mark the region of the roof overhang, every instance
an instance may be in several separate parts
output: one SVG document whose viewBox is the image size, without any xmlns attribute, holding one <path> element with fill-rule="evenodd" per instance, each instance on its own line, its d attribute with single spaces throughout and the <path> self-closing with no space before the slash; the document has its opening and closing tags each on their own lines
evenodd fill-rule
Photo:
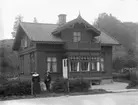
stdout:
<svg viewBox="0 0 138 105">
<path fill-rule="evenodd" d="M 39 44 L 65 44 L 65 42 L 61 42 L 53 41 L 32 41 Z"/>
<path fill-rule="evenodd" d="M 101 46 L 120 46 L 122 44 L 108 44 L 102 43 Z"/>
<path fill-rule="evenodd" d="M 57 35 L 61 33 L 59 32 L 62 32 L 64 29 L 69 28 L 74 28 L 74 24 L 79 23 L 80 24 L 84 24 L 87 31 L 91 32 L 95 32 L 97 34 L 94 36 L 99 36 L 101 32 L 90 24 L 86 21 L 80 16 L 77 17 L 77 18 L 64 24 L 64 25 L 57 27 L 52 33 L 53 35 Z"/>
</svg>

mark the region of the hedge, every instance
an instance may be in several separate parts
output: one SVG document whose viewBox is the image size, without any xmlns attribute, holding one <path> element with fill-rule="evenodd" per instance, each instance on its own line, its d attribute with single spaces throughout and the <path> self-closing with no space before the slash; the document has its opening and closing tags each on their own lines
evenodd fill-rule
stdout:
<svg viewBox="0 0 138 105">
<path fill-rule="evenodd" d="M 90 86 L 89 82 L 87 82 L 83 80 L 71 80 L 73 81 L 69 81 L 69 91 L 72 92 L 81 92 L 88 91 L 90 87 Z M 60 80 L 56 80 L 52 85 L 52 91 L 55 92 L 67 92 L 68 90 L 67 80 L 62 79 Z"/>
<path fill-rule="evenodd" d="M 130 82 L 126 88 L 128 89 L 132 89 L 137 87 L 138 85 L 138 81 L 134 80 Z"/>
<path fill-rule="evenodd" d="M 31 86 L 30 82 L 17 82 L 13 83 L 8 83 L 0 87 L 0 96 L 5 96 L 3 97 L 7 96 L 11 96 L 15 95 L 15 96 L 30 95 L 31 93 Z"/>
</svg>

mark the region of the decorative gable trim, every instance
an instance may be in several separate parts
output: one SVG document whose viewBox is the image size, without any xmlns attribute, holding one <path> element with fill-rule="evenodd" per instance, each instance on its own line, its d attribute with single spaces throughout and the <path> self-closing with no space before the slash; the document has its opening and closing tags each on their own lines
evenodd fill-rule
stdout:
<svg viewBox="0 0 138 105">
<path fill-rule="evenodd" d="M 52 33 L 53 35 L 57 35 L 58 34 L 65 29 L 70 27 L 73 26 L 72 29 L 74 26 L 74 24 L 79 23 L 79 24 L 83 23 L 85 26 L 85 27 L 88 31 L 92 31 L 96 33 L 98 37 L 100 35 L 100 31 L 95 28 L 90 24 L 86 21 L 79 15 L 77 18 L 71 21 L 70 21 L 63 25 L 56 28 Z"/>
</svg>

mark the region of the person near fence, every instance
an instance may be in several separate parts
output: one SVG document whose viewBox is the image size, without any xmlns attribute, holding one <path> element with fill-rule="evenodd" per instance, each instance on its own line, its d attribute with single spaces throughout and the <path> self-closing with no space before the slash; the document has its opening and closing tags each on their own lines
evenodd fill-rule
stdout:
<svg viewBox="0 0 138 105">
<path fill-rule="evenodd" d="M 44 82 L 45 82 L 47 90 L 48 91 L 50 92 L 50 88 L 51 80 L 51 76 L 49 72 L 47 72 L 45 78 Z"/>
</svg>

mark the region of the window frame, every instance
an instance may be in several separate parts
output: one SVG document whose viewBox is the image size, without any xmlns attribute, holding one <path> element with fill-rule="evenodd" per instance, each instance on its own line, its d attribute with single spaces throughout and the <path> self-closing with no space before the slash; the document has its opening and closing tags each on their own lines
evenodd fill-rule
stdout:
<svg viewBox="0 0 138 105">
<path fill-rule="evenodd" d="M 80 42 L 81 40 L 81 34 L 83 34 L 79 31 L 75 31 L 74 33 L 73 31 L 73 42 Z"/>
<path fill-rule="evenodd" d="M 57 58 L 56 56 L 48 56 L 47 55 L 46 60 L 47 71 L 53 73 L 57 73 L 58 71 Z M 54 58 L 56 58 L 54 62 L 52 59 Z M 50 66 L 50 70 L 48 67 L 48 63 Z M 48 61 L 48 58 L 50 58 L 50 61 Z M 54 67 L 55 65 L 55 69 L 54 71 Z"/>
<path fill-rule="evenodd" d="M 102 72 L 105 72 L 105 61 L 104 57 L 101 57 L 100 60 L 100 68 Z M 103 69 L 102 67 L 103 64 Z"/>
<path fill-rule="evenodd" d="M 87 56 L 81 56 L 80 63 L 80 71 L 83 72 L 88 72 L 90 67 L 89 62 L 90 64 L 90 60 L 88 59 L 91 59 Z M 82 63 L 87 63 L 87 69 L 83 70 L 85 69 L 82 69 Z"/>
<path fill-rule="evenodd" d="M 79 57 L 77 56 L 71 56 L 69 61 L 70 67 L 70 72 L 78 72 L 79 61 Z M 77 70 L 73 71 L 72 70 L 71 62 L 76 63 L 77 63 L 76 65 L 76 69 Z"/>
<path fill-rule="evenodd" d="M 22 49 L 24 49 L 28 47 L 28 40 L 27 36 L 23 36 L 21 40 L 21 45 L 20 45 Z"/>
</svg>

